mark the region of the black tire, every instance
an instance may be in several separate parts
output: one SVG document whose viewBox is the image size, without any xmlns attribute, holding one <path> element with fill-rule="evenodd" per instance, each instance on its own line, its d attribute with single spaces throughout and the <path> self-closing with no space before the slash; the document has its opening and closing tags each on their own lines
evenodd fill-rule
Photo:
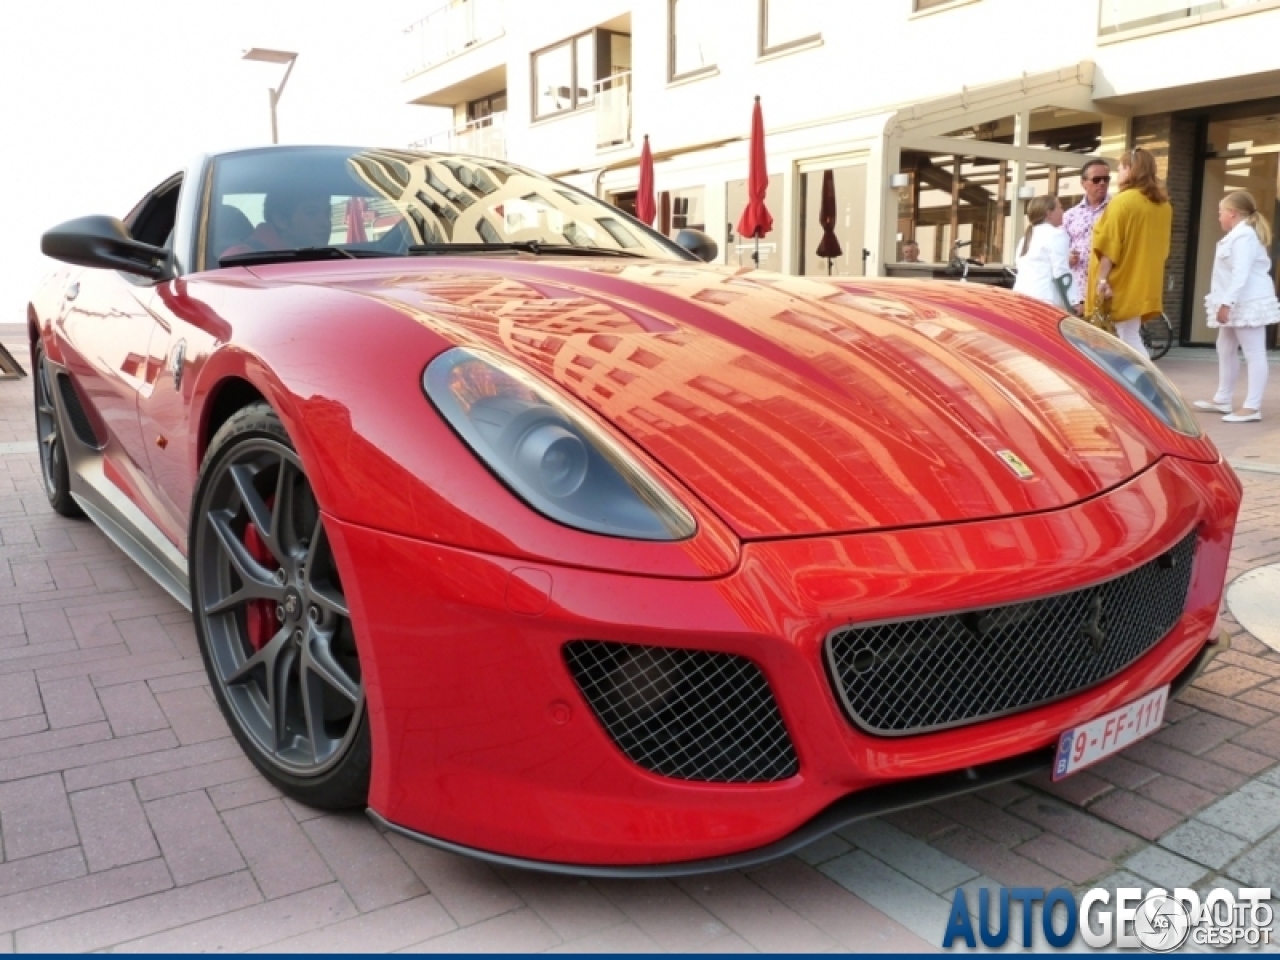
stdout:
<svg viewBox="0 0 1280 960">
<path fill-rule="evenodd" d="M 345 598 L 315 498 L 295 450 L 277 415 L 266 404 L 255 404 L 234 414 L 214 436 L 203 464 L 193 504 L 189 557 L 193 615 L 199 644 L 217 702 L 244 751 L 268 779 L 288 795 L 310 806 L 326 809 L 361 808 L 367 804 L 371 763 L 371 746 L 360 663 Z"/>
<path fill-rule="evenodd" d="M 71 494 L 67 456 L 53 394 L 53 375 L 42 347 L 37 347 L 35 359 L 34 394 L 35 420 L 43 483 L 51 508 L 60 515 L 71 519 L 85 516 Z"/>
<path fill-rule="evenodd" d="M 1141 337 L 1151 360 L 1158 360 L 1167 354 L 1172 345 L 1173 337 L 1172 325 L 1165 314 L 1161 315 L 1143 324 L 1141 328 Z"/>
</svg>

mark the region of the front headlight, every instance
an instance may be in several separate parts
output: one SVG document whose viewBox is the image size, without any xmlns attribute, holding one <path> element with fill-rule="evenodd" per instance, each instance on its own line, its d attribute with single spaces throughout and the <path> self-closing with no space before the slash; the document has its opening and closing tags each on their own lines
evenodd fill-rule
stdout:
<svg viewBox="0 0 1280 960">
<path fill-rule="evenodd" d="M 1176 389 L 1148 358 L 1113 336 L 1077 318 L 1067 317 L 1060 322 L 1060 331 L 1070 343 L 1122 385 L 1170 428 L 1187 436 L 1198 437 L 1201 433 L 1198 423 Z"/>
<path fill-rule="evenodd" d="M 686 509 L 605 432 L 565 399 L 505 358 L 467 348 L 453 348 L 430 362 L 422 378 L 427 397 L 477 457 L 528 505 L 549 518 L 580 530 L 632 539 L 670 541 L 688 538 L 696 531 L 696 523 Z"/>
</svg>

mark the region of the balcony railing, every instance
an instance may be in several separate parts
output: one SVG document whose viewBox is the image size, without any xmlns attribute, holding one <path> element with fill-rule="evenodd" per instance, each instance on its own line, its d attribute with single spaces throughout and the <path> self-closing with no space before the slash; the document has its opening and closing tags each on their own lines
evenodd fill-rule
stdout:
<svg viewBox="0 0 1280 960">
<path fill-rule="evenodd" d="M 502 111 L 469 123 L 460 128 L 441 132 L 411 144 L 411 148 L 471 155 L 500 160 L 506 160 L 506 145 L 505 130 L 506 112 Z"/>
<path fill-rule="evenodd" d="M 450 0 L 405 29 L 407 53 L 404 76 L 411 76 L 430 68 L 477 45 L 504 35 L 503 0 Z"/>
<path fill-rule="evenodd" d="M 1259 5 L 1267 0 L 1208 0 L 1208 2 L 1190 3 L 1186 0 L 1101 0 L 1099 30 L 1102 36 L 1132 29 L 1189 19 L 1219 12 Z"/>
<path fill-rule="evenodd" d="M 596 81 L 593 85 L 597 133 L 597 149 L 631 144 L 631 119 L 630 72 L 624 72 Z"/>
</svg>

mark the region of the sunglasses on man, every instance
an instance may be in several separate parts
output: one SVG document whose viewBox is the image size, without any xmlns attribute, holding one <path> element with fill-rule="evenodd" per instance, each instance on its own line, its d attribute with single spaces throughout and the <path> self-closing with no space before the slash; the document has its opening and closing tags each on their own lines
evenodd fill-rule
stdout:
<svg viewBox="0 0 1280 960">
<path fill-rule="evenodd" d="M 1096 185 L 1103 184 L 1109 184 L 1111 180 L 1111 176 L 1107 175 L 1108 176 L 1098 176 L 1083 178 L 1086 182 Z"/>
</svg>

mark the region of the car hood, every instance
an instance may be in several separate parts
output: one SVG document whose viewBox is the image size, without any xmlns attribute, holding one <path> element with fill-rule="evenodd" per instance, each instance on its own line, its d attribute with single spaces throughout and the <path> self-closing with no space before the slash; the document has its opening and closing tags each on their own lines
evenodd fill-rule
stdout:
<svg viewBox="0 0 1280 960">
<path fill-rule="evenodd" d="M 1092 379 L 1051 358 L 1065 349 L 1051 311 L 1024 298 L 956 284 L 856 280 L 832 282 L 697 265 L 584 261 L 472 260 L 399 273 L 377 270 L 329 283 L 394 306 L 458 344 L 482 345 L 516 358 L 613 424 L 719 514 L 744 539 L 821 534 L 965 521 L 1057 508 L 1089 498 L 1132 477 L 1159 456 L 1141 428 L 1118 413 Z"/>
</svg>

